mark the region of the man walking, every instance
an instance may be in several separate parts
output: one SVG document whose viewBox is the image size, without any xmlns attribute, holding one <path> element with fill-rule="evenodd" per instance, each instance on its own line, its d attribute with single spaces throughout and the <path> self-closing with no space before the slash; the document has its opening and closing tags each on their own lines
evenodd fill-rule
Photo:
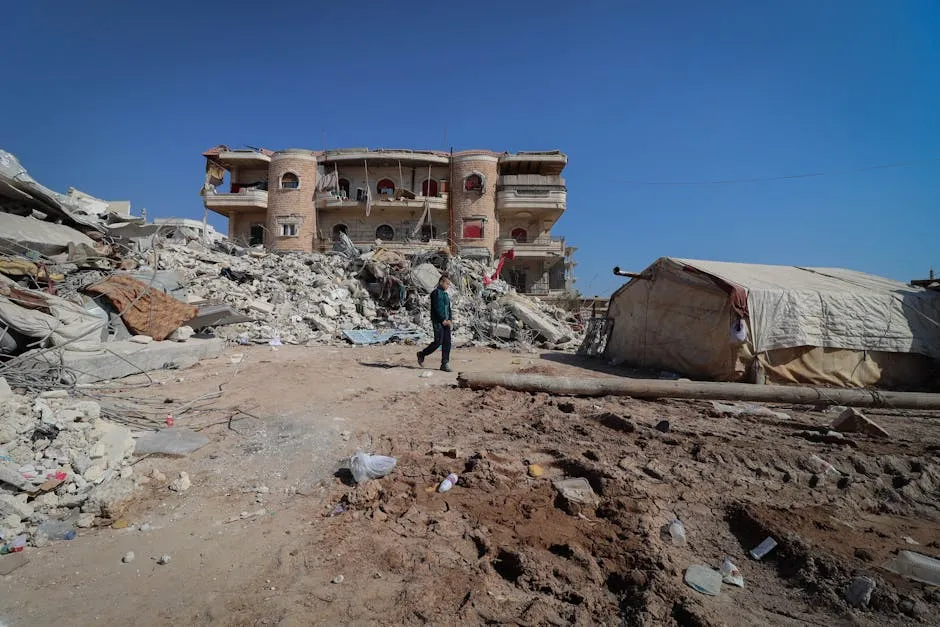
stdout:
<svg viewBox="0 0 940 627">
<path fill-rule="evenodd" d="M 450 299 L 447 290 L 451 283 L 447 274 L 442 274 L 437 287 L 430 295 L 431 318 L 434 335 L 433 341 L 424 349 L 416 354 L 419 366 L 424 366 L 424 359 L 440 347 L 442 351 L 442 361 L 440 369 L 446 372 L 451 372 L 449 361 L 451 342 L 452 315 Z"/>
</svg>

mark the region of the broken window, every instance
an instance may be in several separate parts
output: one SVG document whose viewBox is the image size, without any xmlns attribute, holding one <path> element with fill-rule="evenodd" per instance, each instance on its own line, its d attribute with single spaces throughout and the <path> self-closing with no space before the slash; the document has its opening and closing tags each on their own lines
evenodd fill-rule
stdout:
<svg viewBox="0 0 940 627">
<path fill-rule="evenodd" d="M 428 242 L 433 239 L 436 239 L 438 234 L 437 228 L 432 225 L 424 224 L 421 229 L 421 240 L 424 242 Z"/>
<path fill-rule="evenodd" d="M 384 224 L 377 227 L 375 235 L 378 240 L 386 241 L 390 241 L 394 240 L 394 229 L 390 225 Z"/>
<path fill-rule="evenodd" d="M 466 177 L 465 182 L 465 191 L 472 191 L 483 192 L 483 180 L 481 175 L 475 173 Z"/>
<path fill-rule="evenodd" d="M 468 239 L 483 239 L 484 219 L 465 219 L 463 222 L 463 238 Z"/>
<path fill-rule="evenodd" d="M 263 245 L 264 241 L 264 226 L 261 224 L 253 224 L 250 226 L 249 237 L 249 246 Z"/>
<path fill-rule="evenodd" d="M 350 194 L 350 181 L 344 178 L 340 178 L 338 182 L 339 194 L 341 198 L 349 198 Z"/>
<path fill-rule="evenodd" d="M 511 237 L 515 242 L 520 243 L 527 243 L 527 233 L 526 229 L 519 227 L 521 228 L 516 228 L 511 231 Z"/>
<path fill-rule="evenodd" d="M 335 224 L 332 230 L 332 238 L 334 242 L 339 241 L 341 234 L 348 234 L 348 227 L 344 224 Z"/>
<path fill-rule="evenodd" d="M 439 187 L 437 181 L 433 179 L 426 179 L 422 184 L 422 195 L 424 196 L 437 197 L 439 192 Z"/>
<path fill-rule="evenodd" d="M 280 187 L 283 189 L 295 189 L 299 188 L 299 179 L 297 175 L 291 172 L 287 172 L 282 175 L 281 179 L 281 183 Z"/>
<path fill-rule="evenodd" d="M 281 236 L 287 237 L 290 236 L 298 236 L 298 225 L 294 223 L 286 223 L 281 225 Z"/>
<path fill-rule="evenodd" d="M 394 182 L 390 179 L 385 178 L 378 181 L 376 188 L 379 195 L 394 195 L 395 187 Z"/>
</svg>

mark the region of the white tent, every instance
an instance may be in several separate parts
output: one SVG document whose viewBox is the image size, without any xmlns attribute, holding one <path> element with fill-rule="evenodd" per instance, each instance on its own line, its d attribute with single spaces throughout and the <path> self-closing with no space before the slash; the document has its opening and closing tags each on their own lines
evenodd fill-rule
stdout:
<svg viewBox="0 0 940 627">
<path fill-rule="evenodd" d="M 940 294 L 877 276 L 844 269 L 761 265 L 668 258 L 660 258 L 637 278 L 630 281 L 612 296 L 608 314 L 614 322 L 606 353 L 611 359 L 640 366 L 674 371 L 695 378 L 734 380 L 743 379 L 756 358 L 770 380 L 853 386 L 921 387 L 930 378 L 934 363 L 940 356 Z M 741 320 L 747 327 L 746 341 L 737 340 L 731 328 Z"/>
</svg>

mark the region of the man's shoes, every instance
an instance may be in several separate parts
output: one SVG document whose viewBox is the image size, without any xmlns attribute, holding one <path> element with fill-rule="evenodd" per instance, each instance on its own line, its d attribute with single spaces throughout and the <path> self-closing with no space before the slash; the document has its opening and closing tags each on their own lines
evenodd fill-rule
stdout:
<svg viewBox="0 0 940 627">
<path fill-rule="evenodd" d="M 419 351 L 418 353 L 417 351 L 417 359 L 419 366 L 423 367 L 424 363 L 424 358 L 423 354 Z"/>
<path fill-rule="evenodd" d="M 445 363 L 441 365 L 440 370 L 446 372 L 452 372 L 452 370 L 449 365 Z"/>
</svg>

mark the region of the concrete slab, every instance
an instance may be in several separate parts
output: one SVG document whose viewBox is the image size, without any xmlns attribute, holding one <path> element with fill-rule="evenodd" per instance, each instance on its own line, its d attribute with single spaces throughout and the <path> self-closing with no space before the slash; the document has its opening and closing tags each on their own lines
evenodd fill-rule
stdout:
<svg viewBox="0 0 940 627">
<path fill-rule="evenodd" d="M 37 351 L 22 356 L 22 368 L 27 369 L 47 370 L 51 367 L 63 367 L 74 375 L 76 383 L 90 383 L 121 378 L 140 373 L 166 369 L 182 369 L 191 367 L 203 359 L 219 357 L 224 351 L 225 343 L 219 339 L 191 339 L 183 343 L 168 341 L 140 344 L 129 341 L 110 342 L 101 345 L 101 350 L 93 352 L 63 351 Z"/>
</svg>

